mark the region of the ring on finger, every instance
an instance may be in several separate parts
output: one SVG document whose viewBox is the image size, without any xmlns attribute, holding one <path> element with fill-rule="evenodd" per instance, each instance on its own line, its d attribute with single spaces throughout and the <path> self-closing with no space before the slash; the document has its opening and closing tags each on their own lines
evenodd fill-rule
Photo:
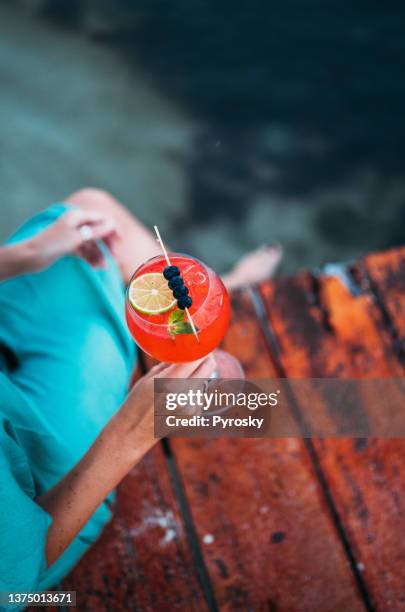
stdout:
<svg viewBox="0 0 405 612">
<path fill-rule="evenodd" d="M 85 224 L 80 227 L 79 226 L 79 231 L 82 237 L 85 241 L 89 241 L 93 239 L 94 235 L 94 233 L 92 227 L 87 224 Z"/>
</svg>

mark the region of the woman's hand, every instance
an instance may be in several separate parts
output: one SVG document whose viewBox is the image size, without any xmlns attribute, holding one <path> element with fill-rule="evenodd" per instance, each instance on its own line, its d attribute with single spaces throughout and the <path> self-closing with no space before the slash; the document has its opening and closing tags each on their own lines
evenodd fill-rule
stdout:
<svg viewBox="0 0 405 612">
<path fill-rule="evenodd" d="M 216 367 L 215 357 L 211 354 L 206 357 L 190 363 L 173 364 L 161 363 L 154 367 L 135 384 L 122 407 L 115 417 L 119 424 L 118 428 L 121 433 L 122 439 L 128 447 L 128 456 L 133 456 L 133 461 L 135 461 L 146 452 L 157 441 L 154 437 L 154 378 L 161 378 L 171 379 L 175 378 L 184 379 L 191 378 L 206 379 L 211 377 Z"/>
<path fill-rule="evenodd" d="M 76 254 L 82 257 L 95 267 L 104 265 L 104 261 L 102 253 L 97 244 L 96 240 L 103 240 L 112 252 L 114 252 L 114 245 L 118 236 L 116 227 L 113 221 L 98 211 L 82 210 L 79 206 L 69 210 L 50 226 L 29 240 L 33 256 L 32 263 L 32 271 L 37 271 L 49 266 L 60 257 L 70 254 Z"/>
<path fill-rule="evenodd" d="M 21 274 L 39 271 L 49 266 L 59 258 L 65 255 L 74 254 L 81 256 L 95 267 L 105 265 L 103 255 L 97 243 L 98 240 L 103 240 L 114 255 L 114 248 L 118 235 L 116 227 L 112 219 L 97 211 L 89 211 L 75 207 L 64 214 L 56 221 L 34 237 L 21 242 L 0 247 L 0 281 L 15 277 Z"/>
</svg>

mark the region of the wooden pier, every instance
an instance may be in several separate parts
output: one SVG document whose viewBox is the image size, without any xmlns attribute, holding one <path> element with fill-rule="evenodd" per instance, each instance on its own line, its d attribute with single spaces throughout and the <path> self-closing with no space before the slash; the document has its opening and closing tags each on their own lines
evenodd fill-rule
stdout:
<svg viewBox="0 0 405 612">
<path fill-rule="evenodd" d="M 115 516 L 99 540 L 64 582 L 62 588 L 77 591 L 78 609 L 89 611 L 244 611 L 354 612 L 364 610 L 405 611 L 405 439 L 232 439 L 173 439 L 158 444 L 120 485 Z M 352 266 L 328 267 L 319 273 L 303 272 L 291 278 L 280 278 L 232 295 L 233 319 L 222 347 L 239 357 L 248 377 L 376 377 L 405 375 L 405 248 L 367 256 Z"/>
</svg>

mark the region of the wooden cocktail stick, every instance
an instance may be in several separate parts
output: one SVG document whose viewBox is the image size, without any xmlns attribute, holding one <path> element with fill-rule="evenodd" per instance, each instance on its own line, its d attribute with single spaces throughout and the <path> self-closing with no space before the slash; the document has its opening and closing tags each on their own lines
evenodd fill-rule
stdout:
<svg viewBox="0 0 405 612">
<path fill-rule="evenodd" d="M 157 236 L 157 240 L 159 243 L 161 247 L 168 266 L 172 265 L 169 258 L 168 254 L 161 237 L 158 227 L 155 224 L 154 229 Z M 186 313 L 190 324 L 194 334 L 198 342 L 200 342 L 198 334 L 192 318 L 188 308 L 185 308 Z"/>
</svg>

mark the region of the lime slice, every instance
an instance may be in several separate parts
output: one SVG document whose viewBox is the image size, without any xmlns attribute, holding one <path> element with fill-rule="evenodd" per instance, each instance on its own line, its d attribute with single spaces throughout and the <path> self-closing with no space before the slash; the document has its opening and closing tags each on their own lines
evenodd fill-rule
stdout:
<svg viewBox="0 0 405 612">
<path fill-rule="evenodd" d="M 134 309 L 145 314 L 160 314 L 166 312 L 176 305 L 177 300 L 173 296 L 172 290 L 168 287 L 168 283 L 162 273 L 146 273 L 132 280 L 128 294 L 129 300 Z"/>
</svg>

